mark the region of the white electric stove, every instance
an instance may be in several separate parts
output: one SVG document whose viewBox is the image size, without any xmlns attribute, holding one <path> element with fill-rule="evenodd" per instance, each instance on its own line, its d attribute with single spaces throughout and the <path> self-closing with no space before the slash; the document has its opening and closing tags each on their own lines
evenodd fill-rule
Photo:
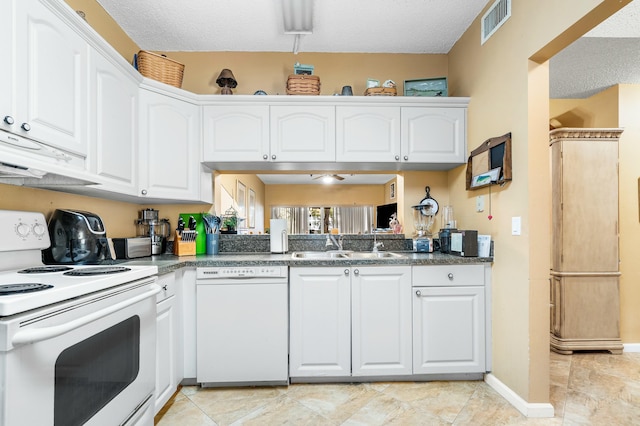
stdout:
<svg viewBox="0 0 640 426">
<path fill-rule="evenodd" d="M 43 265 L 41 251 L 51 245 L 46 222 L 43 213 L 0 210 L 0 317 L 12 315 L 103 290 L 129 282 L 157 274 L 157 266 L 134 266 L 112 265 L 101 266 L 75 265 Z"/>
<path fill-rule="evenodd" d="M 43 265 L 41 251 L 49 246 L 50 240 L 44 214 L 33 212 L 0 210 L 0 425 L 7 426 L 62 424 L 93 425 L 116 424 L 131 426 L 153 426 L 156 346 L 156 296 L 159 292 L 156 266 L 100 265 Z"/>
</svg>

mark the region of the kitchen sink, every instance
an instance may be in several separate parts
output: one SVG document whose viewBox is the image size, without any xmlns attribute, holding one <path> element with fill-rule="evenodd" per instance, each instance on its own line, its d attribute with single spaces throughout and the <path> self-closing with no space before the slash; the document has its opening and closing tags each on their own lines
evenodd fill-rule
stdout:
<svg viewBox="0 0 640 426">
<path fill-rule="evenodd" d="M 295 252 L 291 255 L 293 259 L 344 259 L 349 258 L 349 255 L 353 253 L 352 251 L 338 250 L 331 251 L 315 251 L 299 252 Z"/>
<path fill-rule="evenodd" d="M 355 252 L 347 250 L 335 250 L 326 252 L 318 251 L 296 252 L 292 254 L 292 259 L 313 259 L 317 260 L 328 259 L 371 259 L 394 258 L 399 258 L 403 256 L 397 253 L 389 252 Z"/>
</svg>

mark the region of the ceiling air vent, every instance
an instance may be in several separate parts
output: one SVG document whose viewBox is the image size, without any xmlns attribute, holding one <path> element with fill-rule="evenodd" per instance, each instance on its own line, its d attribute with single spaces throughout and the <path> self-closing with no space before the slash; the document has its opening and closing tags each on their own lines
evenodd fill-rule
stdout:
<svg viewBox="0 0 640 426">
<path fill-rule="evenodd" d="M 486 13 L 483 16 L 481 20 L 481 44 L 483 44 L 507 21 L 511 15 L 511 0 L 496 0 L 490 7 Z"/>
</svg>

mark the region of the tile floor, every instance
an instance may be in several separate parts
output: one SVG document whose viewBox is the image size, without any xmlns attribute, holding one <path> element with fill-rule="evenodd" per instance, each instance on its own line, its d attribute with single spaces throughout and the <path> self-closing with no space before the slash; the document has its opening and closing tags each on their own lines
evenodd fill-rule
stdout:
<svg viewBox="0 0 640 426">
<path fill-rule="evenodd" d="M 640 425 L 640 353 L 625 353 L 621 355 L 611 355 L 607 353 L 578 353 L 567 356 L 550 353 L 550 398 L 555 410 L 555 418 L 527 419 L 483 381 L 426 382 L 346 384 L 298 384 L 285 387 L 233 388 L 202 388 L 195 386 L 183 387 L 156 417 L 156 426 L 247 425 L 485 425 Z"/>
</svg>

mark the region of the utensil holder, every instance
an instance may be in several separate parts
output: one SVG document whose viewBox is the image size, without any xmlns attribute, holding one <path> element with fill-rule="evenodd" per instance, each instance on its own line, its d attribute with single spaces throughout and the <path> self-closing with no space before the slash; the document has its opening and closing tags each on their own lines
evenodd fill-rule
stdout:
<svg viewBox="0 0 640 426">
<path fill-rule="evenodd" d="M 174 254 L 178 256 L 196 255 L 196 244 L 195 240 L 193 241 L 183 241 L 179 231 L 175 231 L 174 244 Z"/>
<path fill-rule="evenodd" d="M 216 234 L 210 233 L 212 234 L 206 234 L 206 254 L 209 255 L 215 255 L 219 253 L 219 234 L 215 233 Z"/>
</svg>

